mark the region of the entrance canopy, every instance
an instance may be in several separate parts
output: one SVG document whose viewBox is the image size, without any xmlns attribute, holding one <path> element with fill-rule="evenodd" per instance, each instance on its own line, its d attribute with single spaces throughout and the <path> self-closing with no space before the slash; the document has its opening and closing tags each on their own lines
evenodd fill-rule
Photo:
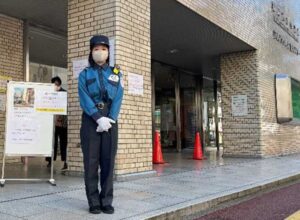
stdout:
<svg viewBox="0 0 300 220">
<path fill-rule="evenodd" d="M 254 48 L 239 39 L 206 19 L 174 0 L 151 0 L 151 37 L 152 59 L 184 69 L 209 76 L 213 72 L 215 72 L 218 65 L 217 56 L 221 54 L 242 51 L 253 50 Z"/>
<path fill-rule="evenodd" d="M 0 13 L 9 16 L 28 21 L 30 25 L 28 36 L 30 40 L 29 44 L 30 50 L 30 61 L 33 62 L 62 67 L 67 67 L 67 61 L 66 55 L 67 51 L 67 0 L 2 0 L 0 3 Z"/>
</svg>

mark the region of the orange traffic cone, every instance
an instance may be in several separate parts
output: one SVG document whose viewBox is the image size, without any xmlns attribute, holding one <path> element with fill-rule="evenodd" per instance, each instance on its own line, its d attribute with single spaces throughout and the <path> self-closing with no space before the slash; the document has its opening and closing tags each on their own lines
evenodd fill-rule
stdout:
<svg viewBox="0 0 300 220">
<path fill-rule="evenodd" d="M 155 131 L 154 147 L 153 152 L 153 163 L 156 164 L 161 164 L 165 163 L 163 159 L 161 147 L 160 138 L 160 133 L 159 131 Z"/>
<path fill-rule="evenodd" d="M 207 159 L 203 156 L 202 147 L 201 141 L 200 137 L 200 134 L 201 133 L 197 132 L 195 137 L 194 150 L 193 159 L 196 160 L 200 160 Z"/>
</svg>

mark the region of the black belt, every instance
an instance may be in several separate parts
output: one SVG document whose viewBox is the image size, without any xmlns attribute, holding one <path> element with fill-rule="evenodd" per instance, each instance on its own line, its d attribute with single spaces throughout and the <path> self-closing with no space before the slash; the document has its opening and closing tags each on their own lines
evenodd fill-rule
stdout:
<svg viewBox="0 0 300 220">
<path fill-rule="evenodd" d="M 105 112 L 109 110 L 111 106 L 111 102 L 101 102 L 95 105 L 97 109 Z"/>
<path fill-rule="evenodd" d="M 98 109 L 102 109 L 101 110 L 105 108 L 107 104 L 103 103 L 99 103 L 95 105 Z"/>
<path fill-rule="evenodd" d="M 99 112 L 102 116 L 108 117 L 110 109 L 111 103 L 107 102 L 109 103 L 105 103 L 101 102 L 102 103 L 99 103 L 95 105 Z"/>
</svg>

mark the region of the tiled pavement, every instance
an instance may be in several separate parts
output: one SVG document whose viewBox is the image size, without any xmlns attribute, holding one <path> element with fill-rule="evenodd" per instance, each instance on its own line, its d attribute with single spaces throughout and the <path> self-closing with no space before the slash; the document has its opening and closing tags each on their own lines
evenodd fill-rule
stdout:
<svg viewBox="0 0 300 220">
<path fill-rule="evenodd" d="M 115 193 L 114 204 L 116 211 L 114 215 L 108 215 L 104 214 L 96 215 L 89 214 L 85 195 L 83 179 L 79 177 L 70 177 L 59 174 L 59 167 L 55 167 L 57 171 L 55 177 L 58 186 L 52 186 L 46 183 L 33 183 L 7 182 L 4 188 L 0 188 L 0 219 L 6 220 L 25 219 L 40 219 L 45 220 L 50 219 L 71 220 L 82 219 L 144 219 L 181 208 L 213 199 L 221 196 L 228 195 L 288 177 L 300 174 L 300 155 L 295 155 L 275 158 L 263 159 L 225 159 L 213 156 L 206 161 L 195 161 L 190 159 L 190 153 L 184 154 L 165 154 L 166 159 L 169 163 L 162 165 L 156 165 L 157 175 L 151 177 L 143 178 L 121 182 L 115 182 Z M 49 173 L 43 162 L 39 161 L 39 163 L 35 162 L 29 166 L 26 173 L 23 166 L 8 166 L 6 170 L 8 176 L 13 177 L 19 176 L 48 175 Z"/>
</svg>

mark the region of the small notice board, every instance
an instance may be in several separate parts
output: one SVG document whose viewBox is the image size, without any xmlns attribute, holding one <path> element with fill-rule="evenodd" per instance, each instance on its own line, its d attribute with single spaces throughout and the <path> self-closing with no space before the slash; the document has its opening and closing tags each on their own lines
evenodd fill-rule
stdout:
<svg viewBox="0 0 300 220">
<path fill-rule="evenodd" d="M 6 119 L 6 131 L 4 151 L 1 185 L 4 185 L 4 172 L 5 156 L 31 156 L 52 157 L 53 153 L 53 131 L 54 126 L 53 119 L 55 114 L 63 115 L 67 114 L 67 92 L 55 92 L 53 84 L 20 82 L 9 82 L 7 85 Z M 50 181 L 54 182 L 53 177 L 53 165 L 51 168 L 51 177 Z"/>
<path fill-rule="evenodd" d="M 53 124 L 53 114 L 43 114 L 38 112 L 37 108 L 39 105 L 38 101 L 44 92 L 54 92 L 54 88 L 52 84 L 27 83 L 13 82 L 9 82 L 7 89 L 7 100 L 6 125 L 5 154 L 9 156 L 34 156 L 38 155 L 43 156 L 51 156 L 52 152 Z"/>
</svg>

